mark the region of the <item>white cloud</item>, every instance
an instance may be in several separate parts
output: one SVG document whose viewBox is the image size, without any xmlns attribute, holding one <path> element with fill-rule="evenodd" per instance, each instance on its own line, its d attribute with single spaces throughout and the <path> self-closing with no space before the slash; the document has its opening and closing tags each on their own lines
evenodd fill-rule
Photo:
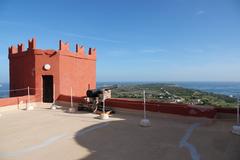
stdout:
<svg viewBox="0 0 240 160">
<path fill-rule="evenodd" d="M 114 43 L 126 43 L 121 41 L 100 37 L 97 37 L 85 35 L 83 35 L 75 33 L 66 32 L 58 31 L 50 29 L 44 28 L 46 27 L 31 25 L 32 27 L 37 28 L 42 30 L 46 30 L 52 32 L 53 32 L 67 36 L 71 37 L 75 37 L 80 38 L 93 40 L 98 41 L 100 41 Z M 12 21 L 0 20 L 0 24 L 7 25 L 11 25 L 24 27 L 25 26 L 30 24 L 26 24 L 19 22 Z"/>
<path fill-rule="evenodd" d="M 145 49 L 140 52 L 145 53 L 164 53 L 168 51 L 165 49 Z"/>
<path fill-rule="evenodd" d="M 96 37 L 83 35 L 78 34 L 74 33 L 64 32 L 58 32 L 66 36 L 74 37 L 81 38 L 89 39 L 99 41 L 109 42 L 114 43 L 124 43 L 124 42 L 116 40 L 108 39 L 100 37 Z"/>
<path fill-rule="evenodd" d="M 200 10 L 196 12 L 196 15 L 201 15 L 207 13 L 203 10 Z"/>
<path fill-rule="evenodd" d="M 137 50 L 133 49 L 116 49 L 114 50 L 113 50 L 105 52 L 105 54 L 113 56 L 125 56 L 135 53 L 150 54 L 157 54 L 169 52 L 165 49 L 140 49 L 142 50 L 138 49 Z"/>
<path fill-rule="evenodd" d="M 203 53 L 206 52 L 202 49 L 184 49 L 184 51 L 192 53 Z"/>
</svg>

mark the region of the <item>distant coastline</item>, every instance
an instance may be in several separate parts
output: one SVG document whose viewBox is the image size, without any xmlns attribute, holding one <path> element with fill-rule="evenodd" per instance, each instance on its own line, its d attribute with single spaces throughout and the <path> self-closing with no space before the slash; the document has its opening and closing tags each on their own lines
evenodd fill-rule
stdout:
<svg viewBox="0 0 240 160">
<path fill-rule="evenodd" d="M 191 89 L 195 89 L 208 92 L 226 95 L 229 96 L 239 96 L 240 94 L 240 82 L 178 82 L 168 81 L 170 82 L 165 81 L 163 82 L 97 82 L 97 88 L 116 84 L 120 85 L 124 85 L 129 84 L 129 85 L 134 84 L 142 84 L 157 83 L 161 83 L 173 85 L 185 88 Z M 9 90 L 9 83 L 0 83 L 0 97 L 8 97 L 9 95 L 8 91 L 5 90 Z"/>
<path fill-rule="evenodd" d="M 179 82 L 181 81 L 177 82 L 169 81 L 170 82 L 165 81 L 163 82 L 97 82 L 97 87 L 101 87 L 105 85 L 111 85 L 116 84 L 120 85 L 131 84 L 143 84 L 156 83 L 160 83 L 169 84 L 175 86 L 191 89 L 195 89 L 203 91 L 212 93 L 221 94 L 228 96 L 240 96 L 240 82 Z"/>
</svg>

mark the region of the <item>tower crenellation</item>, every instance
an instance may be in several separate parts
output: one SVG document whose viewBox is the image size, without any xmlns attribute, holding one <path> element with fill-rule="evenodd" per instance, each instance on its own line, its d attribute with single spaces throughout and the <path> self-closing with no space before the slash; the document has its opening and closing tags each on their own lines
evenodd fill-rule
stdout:
<svg viewBox="0 0 240 160">
<path fill-rule="evenodd" d="M 22 43 L 20 44 L 18 44 L 18 53 L 20 53 L 24 52 L 24 44 Z"/>
<path fill-rule="evenodd" d="M 78 55 L 82 55 L 83 57 L 84 53 L 84 47 L 82 45 L 76 44 L 76 52 Z"/>
<path fill-rule="evenodd" d="M 30 39 L 32 40 L 28 40 L 28 50 L 36 49 L 36 39 L 34 38 Z"/>
<path fill-rule="evenodd" d="M 89 48 L 88 56 L 89 55 L 96 55 L 96 48 Z"/>
<path fill-rule="evenodd" d="M 64 43 L 61 39 L 59 42 L 59 50 L 62 51 L 69 51 L 69 43 Z"/>
<path fill-rule="evenodd" d="M 59 48 L 60 49 L 56 50 L 57 54 L 72 56 L 78 58 L 83 58 L 87 59 L 96 60 L 96 48 L 89 48 L 88 53 L 85 54 L 84 46 L 77 44 L 76 45 L 76 49 L 74 52 L 70 51 L 70 44 L 61 40 L 59 42 Z M 36 40 L 37 39 L 33 38 L 29 40 L 28 41 L 28 46 L 27 50 L 24 50 L 24 44 L 22 43 L 18 44 L 18 46 L 17 47 L 13 46 L 8 47 L 9 57 L 15 57 L 23 56 L 29 54 L 42 54 L 46 53 L 49 54 L 47 50 L 37 49 L 36 46 Z M 53 53 L 55 53 L 56 52 L 51 52 L 50 54 Z M 23 54 L 18 54 L 20 53 L 25 53 Z"/>
<path fill-rule="evenodd" d="M 13 45 L 8 48 L 9 54 L 15 54 L 19 51 L 17 51 L 17 47 L 16 47 Z"/>
</svg>

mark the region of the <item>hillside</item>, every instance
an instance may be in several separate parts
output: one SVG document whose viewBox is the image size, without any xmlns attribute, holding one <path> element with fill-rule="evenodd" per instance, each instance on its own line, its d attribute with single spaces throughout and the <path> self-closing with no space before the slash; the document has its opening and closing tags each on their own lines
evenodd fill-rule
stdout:
<svg viewBox="0 0 240 160">
<path fill-rule="evenodd" d="M 112 92 L 112 97 L 115 98 L 143 98 L 143 94 L 142 91 L 145 90 L 146 92 L 146 97 L 148 101 L 156 101 L 174 103 L 183 103 L 197 105 L 208 105 L 216 107 L 235 107 L 237 103 L 235 98 L 232 98 L 228 96 L 200 91 L 201 90 L 188 89 L 176 86 L 175 84 L 153 83 L 155 84 L 128 84 L 120 85 L 117 89 L 113 89 Z"/>
</svg>

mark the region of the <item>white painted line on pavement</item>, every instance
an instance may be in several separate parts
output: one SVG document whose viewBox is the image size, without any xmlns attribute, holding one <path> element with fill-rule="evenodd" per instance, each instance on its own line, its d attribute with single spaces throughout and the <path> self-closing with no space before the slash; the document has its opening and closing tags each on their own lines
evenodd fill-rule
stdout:
<svg viewBox="0 0 240 160">
<path fill-rule="evenodd" d="M 42 143 L 40 144 L 34 145 L 30 147 L 18 150 L 19 151 L 7 152 L 0 152 L 0 157 L 9 157 L 20 156 L 29 152 L 31 152 L 38 149 L 43 148 L 49 145 L 66 136 L 66 134 L 60 134 L 62 135 L 58 135 L 50 138 L 46 140 Z"/>
<path fill-rule="evenodd" d="M 49 145 L 54 143 L 59 140 L 63 138 L 74 138 L 71 136 L 72 137 L 68 137 L 66 133 L 62 134 L 61 134 L 50 138 L 44 141 L 43 143 L 31 146 L 31 147 L 26 148 L 15 151 L 9 152 L 0 152 L 0 158 L 13 157 L 20 156 L 31 152 L 35 150 L 43 148 Z M 99 125 L 98 125 L 85 129 L 81 130 L 83 131 L 78 132 L 76 136 L 78 137 L 83 135 L 96 129 L 104 127 L 108 125 L 110 123 L 104 123 Z"/>
<path fill-rule="evenodd" d="M 180 148 L 185 147 L 189 150 L 190 154 L 191 154 L 192 160 L 200 160 L 200 156 L 195 147 L 195 146 L 187 142 L 189 138 L 190 138 L 192 133 L 194 129 L 200 126 L 200 123 L 195 123 L 189 128 L 188 128 L 185 134 L 182 138 L 179 145 Z"/>
</svg>

